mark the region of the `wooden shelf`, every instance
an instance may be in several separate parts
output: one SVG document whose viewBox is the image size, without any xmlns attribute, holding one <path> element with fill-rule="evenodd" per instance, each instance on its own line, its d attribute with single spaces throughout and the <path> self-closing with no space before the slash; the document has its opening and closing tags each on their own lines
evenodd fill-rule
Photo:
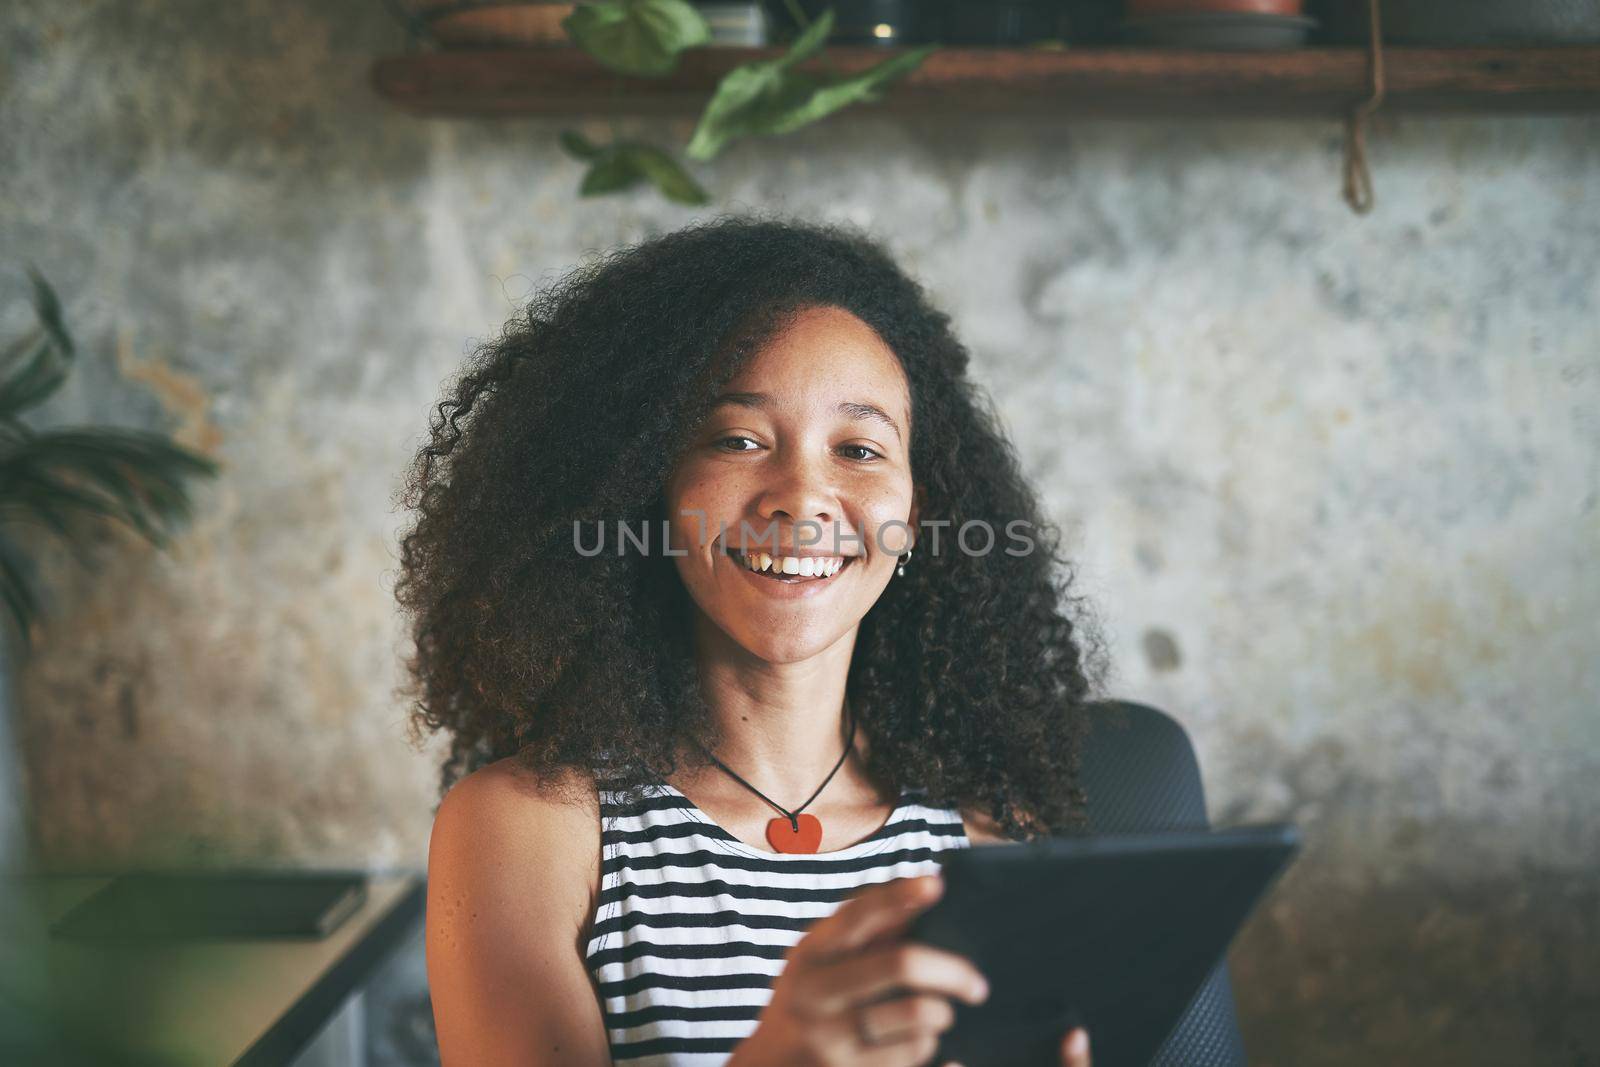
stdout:
<svg viewBox="0 0 1600 1067">
<path fill-rule="evenodd" d="M 1339 115 L 1369 94 L 1365 47 L 1322 47 L 1272 51 L 1216 52 L 1162 48 L 1084 48 L 1069 49 L 948 48 L 932 54 L 920 69 L 890 88 L 883 101 L 848 109 L 848 113 L 1105 116 L 1222 115 L 1273 117 Z M 477 49 L 426 52 L 377 60 L 370 74 L 377 93 L 409 112 L 432 116 L 692 115 L 700 111 L 722 74 L 742 62 L 780 54 L 778 48 L 700 48 L 684 53 L 676 73 L 656 80 L 614 75 L 574 46 L 545 48 Z M 1448 49 L 1385 47 L 1385 109 L 1451 112 L 1591 112 L 1600 110 L 1600 46 Z M 829 48 L 831 68 L 845 73 L 872 65 L 893 50 L 861 46 Z"/>
</svg>

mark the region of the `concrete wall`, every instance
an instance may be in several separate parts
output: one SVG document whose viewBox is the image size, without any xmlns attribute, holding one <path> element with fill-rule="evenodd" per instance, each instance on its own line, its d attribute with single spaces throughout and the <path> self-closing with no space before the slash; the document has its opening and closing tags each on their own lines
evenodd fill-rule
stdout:
<svg viewBox="0 0 1600 1067">
<path fill-rule="evenodd" d="M 1404 118 L 1371 137 L 1377 210 L 1358 218 L 1339 201 L 1340 129 L 1336 122 L 836 121 L 777 142 L 740 147 L 702 173 L 720 208 L 761 207 L 872 224 L 951 309 L 1077 557 L 1115 643 L 1117 693 L 1170 709 L 1196 739 L 1216 821 L 1292 817 L 1308 833 L 1307 853 L 1244 933 L 1232 957 L 1248 1041 L 1259 1064 L 1600 1062 L 1600 654 L 1600 271 L 1600 118 Z M 392 609 L 394 485 L 445 379 L 474 339 L 492 335 L 532 288 L 593 250 L 677 226 L 695 216 L 650 194 L 582 202 L 550 121 L 417 121 L 383 105 L 365 85 L 368 62 L 403 42 L 379 3 L 53 3 L 25 0 L 0 17 L 1 339 L 30 325 L 20 264 L 35 261 L 60 289 L 84 364 L 43 420 L 163 427 L 228 466 L 173 555 L 109 536 L 98 577 L 42 552 L 52 616 L 20 681 L 22 751 L 43 857 L 56 866 L 238 859 L 391 865 L 423 863 L 437 755 L 406 746 L 395 688 L 402 637 Z M 683 144 L 687 123 L 623 124 L 625 130 Z"/>
</svg>

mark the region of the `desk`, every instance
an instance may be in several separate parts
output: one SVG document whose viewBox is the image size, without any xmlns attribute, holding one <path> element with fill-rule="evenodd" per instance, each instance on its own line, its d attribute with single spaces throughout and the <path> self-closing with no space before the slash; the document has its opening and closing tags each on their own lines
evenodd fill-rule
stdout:
<svg viewBox="0 0 1600 1067">
<path fill-rule="evenodd" d="M 178 1067 L 258 1067 L 289 1063 L 392 951 L 414 933 L 425 906 L 425 880 L 419 872 L 372 873 L 366 903 L 326 938 L 311 940 L 244 939 L 192 941 L 133 946 L 47 938 L 48 986 L 64 1024 L 75 1033 L 92 1033 L 135 1057 Z M 23 881 L 35 913 L 47 926 L 110 879 L 103 876 L 34 875 Z"/>
</svg>

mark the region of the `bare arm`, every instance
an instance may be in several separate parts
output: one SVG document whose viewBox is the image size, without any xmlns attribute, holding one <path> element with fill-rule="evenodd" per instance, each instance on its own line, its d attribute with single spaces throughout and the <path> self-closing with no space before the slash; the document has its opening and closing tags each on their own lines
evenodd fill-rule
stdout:
<svg viewBox="0 0 1600 1067">
<path fill-rule="evenodd" d="M 599 830 L 597 808 L 564 802 L 505 760 L 458 781 L 443 800 L 434 820 L 429 852 L 426 927 L 426 962 L 442 1067 L 609 1067 L 612 1063 L 600 1006 L 579 945 L 589 915 L 598 878 Z"/>
</svg>

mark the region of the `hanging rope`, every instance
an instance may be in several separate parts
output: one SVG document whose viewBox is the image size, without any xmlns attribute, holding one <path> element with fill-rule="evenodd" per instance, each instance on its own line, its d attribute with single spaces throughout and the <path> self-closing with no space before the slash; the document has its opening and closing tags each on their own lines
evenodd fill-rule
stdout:
<svg viewBox="0 0 1600 1067">
<path fill-rule="evenodd" d="M 1367 100 L 1353 108 L 1347 116 L 1344 164 L 1344 199 L 1357 214 L 1367 214 L 1371 209 L 1374 197 L 1365 154 L 1365 121 L 1381 104 L 1384 94 L 1382 44 L 1379 13 L 1379 0 L 1368 0 L 1369 30 L 1369 68 L 1372 95 Z"/>
</svg>

